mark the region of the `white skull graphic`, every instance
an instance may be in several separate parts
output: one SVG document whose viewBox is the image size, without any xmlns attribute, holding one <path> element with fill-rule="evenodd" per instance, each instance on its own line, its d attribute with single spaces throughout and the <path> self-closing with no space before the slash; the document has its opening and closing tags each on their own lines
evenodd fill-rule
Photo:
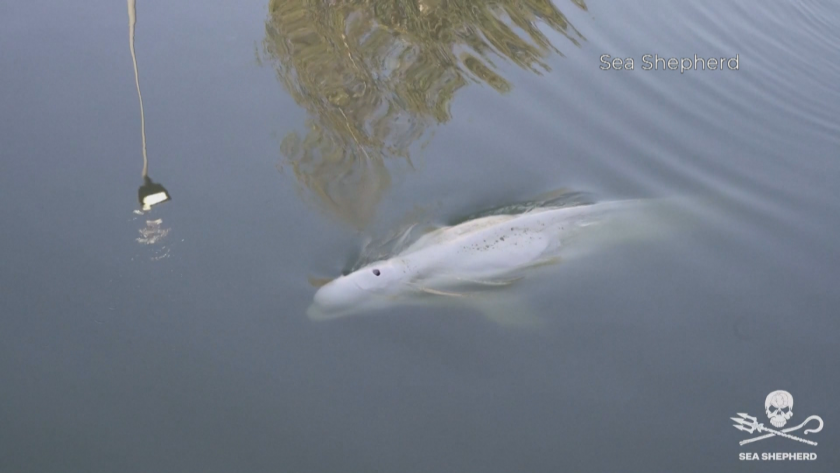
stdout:
<svg viewBox="0 0 840 473">
<path fill-rule="evenodd" d="M 772 391 L 766 398 L 765 403 L 765 411 L 772 425 L 777 428 L 783 427 L 792 416 L 793 398 L 789 392 L 782 390 Z"/>
</svg>

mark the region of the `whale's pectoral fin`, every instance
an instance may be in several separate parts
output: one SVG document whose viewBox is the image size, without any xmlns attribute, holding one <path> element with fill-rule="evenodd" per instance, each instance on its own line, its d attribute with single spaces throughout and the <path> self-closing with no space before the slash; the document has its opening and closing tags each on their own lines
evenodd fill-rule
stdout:
<svg viewBox="0 0 840 473">
<path fill-rule="evenodd" d="M 507 286 L 512 284 L 522 279 L 522 276 L 514 278 L 501 280 L 480 280 L 471 278 L 467 278 L 456 276 L 450 276 L 454 281 L 463 284 L 471 284 L 489 286 Z"/>
<path fill-rule="evenodd" d="M 488 295 L 484 294 L 478 297 L 463 299 L 467 306 L 478 311 L 490 320 L 498 325 L 528 329 L 536 329 L 543 325 L 545 321 L 533 311 L 529 304 L 519 298 L 508 293 L 504 294 Z"/>
<path fill-rule="evenodd" d="M 548 258 L 541 260 L 533 264 L 532 268 L 536 268 L 546 266 L 562 263 L 562 257 L 558 256 L 553 256 Z"/>
<path fill-rule="evenodd" d="M 460 293 L 448 291 L 444 291 L 425 287 L 419 284 L 411 283 L 410 282 L 410 286 L 419 291 L 425 293 L 434 295 L 454 297 L 463 297 L 470 295 L 467 293 Z"/>
</svg>

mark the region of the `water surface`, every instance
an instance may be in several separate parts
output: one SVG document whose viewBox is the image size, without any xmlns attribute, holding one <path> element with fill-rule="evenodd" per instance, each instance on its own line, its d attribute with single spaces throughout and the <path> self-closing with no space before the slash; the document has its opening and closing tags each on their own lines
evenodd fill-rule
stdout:
<svg viewBox="0 0 840 473">
<path fill-rule="evenodd" d="M 837 422 L 840 249 L 840 123 L 840 8 L 829 2 L 748 2 L 709 6 L 670 2 L 354 2 L 250 1 L 242 3 L 138 1 L 135 46 L 144 108 L 149 177 L 172 197 L 139 215 L 138 189 L 144 184 L 140 115 L 124 2 L 21 2 L 0 5 L 0 244 L 4 248 L 0 277 L 0 471 L 838 471 Z M 694 226 L 669 240 L 616 246 L 523 284 L 521 295 L 548 321 L 539 331 L 511 330 L 466 311 L 406 308 L 386 314 L 313 324 L 304 314 L 314 292 L 308 278 L 335 276 L 351 262 L 364 241 L 419 215 L 443 222 L 563 187 L 602 199 L 693 196 Z M 795 422 L 820 414 L 826 425 L 813 448 L 775 437 L 744 448 L 728 417 L 745 411 L 764 420 L 763 397 L 777 388 L 793 393 Z M 739 57 L 738 70 L 642 71 L 642 55 Z M 737 455 L 742 452 L 815 451 L 814 462 L 744 462 Z M 635 59 L 635 70 L 601 70 L 601 55 Z"/>
</svg>

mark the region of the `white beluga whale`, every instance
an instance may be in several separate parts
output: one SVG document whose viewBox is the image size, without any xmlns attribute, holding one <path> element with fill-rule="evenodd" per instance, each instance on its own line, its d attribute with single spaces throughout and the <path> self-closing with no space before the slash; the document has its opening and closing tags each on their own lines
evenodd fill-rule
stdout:
<svg viewBox="0 0 840 473">
<path fill-rule="evenodd" d="M 456 225 L 436 229 L 421 236 L 394 254 L 363 265 L 351 272 L 323 284 L 317 291 L 306 315 L 312 320 L 326 320 L 354 314 L 373 313 L 397 306 L 417 304 L 452 303 L 475 307 L 493 319 L 501 321 L 517 317 L 515 299 L 498 295 L 501 289 L 526 276 L 534 268 L 580 256 L 609 242 L 622 241 L 635 234 L 649 233 L 650 226 L 640 216 L 651 201 L 641 200 L 626 200 L 610 202 L 501 208 L 499 213 L 477 217 Z"/>
</svg>

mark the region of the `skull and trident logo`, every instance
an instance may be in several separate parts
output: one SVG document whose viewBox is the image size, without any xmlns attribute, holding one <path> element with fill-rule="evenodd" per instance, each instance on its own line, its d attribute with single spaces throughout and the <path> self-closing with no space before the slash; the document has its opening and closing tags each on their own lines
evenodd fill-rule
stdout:
<svg viewBox="0 0 840 473">
<path fill-rule="evenodd" d="M 823 427 L 823 421 L 820 416 L 813 415 L 808 417 L 801 424 L 781 430 L 787 423 L 793 415 L 793 397 L 789 392 L 782 390 L 776 390 L 767 395 L 765 402 L 765 412 L 770 422 L 775 429 L 765 427 L 763 423 L 759 423 L 757 418 L 744 413 L 738 413 L 738 417 L 730 418 L 736 422 L 733 426 L 738 429 L 750 433 L 758 432 L 765 434 L 740 441 L 740 445 L 742 445 L 776 436 L 782 437 L 816 446 L 816 442 L 792 435 L 789 433 L 800 429 L 813 420 L 817 422 L 816 427 L 803 430 L 802 435 L 820 432 Z"/>
</svg>

